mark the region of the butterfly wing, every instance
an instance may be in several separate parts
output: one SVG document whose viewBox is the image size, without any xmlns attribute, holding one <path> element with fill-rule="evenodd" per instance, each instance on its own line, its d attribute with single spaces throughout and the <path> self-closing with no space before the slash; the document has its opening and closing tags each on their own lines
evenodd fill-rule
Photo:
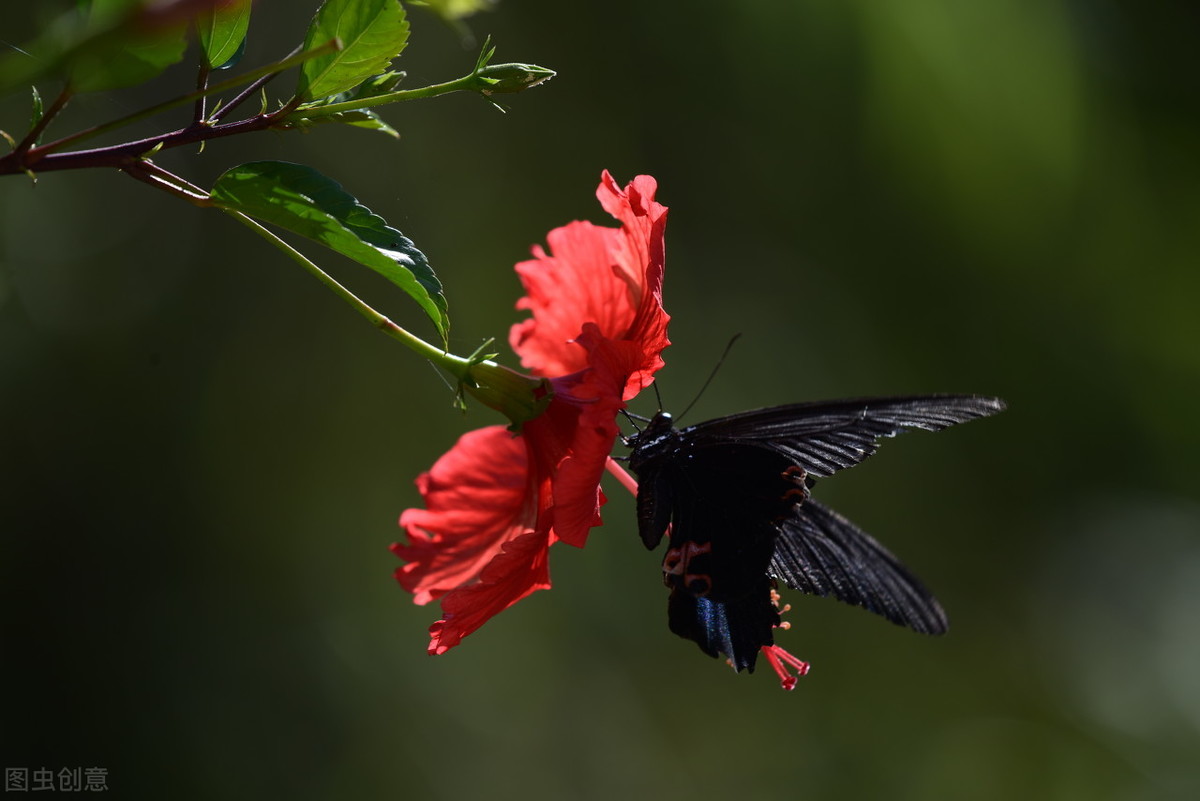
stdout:
<svg viewBox="0 0 1200 801">
<path fill-rule="evenodd" d="M 930 395 L 924 396 L 855 399 L 801 403 L 755 410 L 708 421 L 686 428 L 679 432 L 685 441 L 710 445 L 733 442 L 767 448 L 783 455 L 813 478 L 821 478 L 858 464 L 877 451 L 880 438 L 892 437 L 906 430 L 937 431 L 959 423 L 996 414 L 1006 407 L 999 398 L 958 395 Z"/>
<path fill-rule="evenodd" d="M 631 441 L 630 465 L 639 478 L 638 509 L 640 535 L 650 549 L 669 533 L 668 553 L 663 565 L 665 583 L 672 589 L 669 610 L 672 631 L 696 642 L 708 655 L 726 654 L 737 669 L 753 669 L 759 649 L 773 643 L 772 629 L 779 623 L 778 611 L 769 596 L 775 578 L 802 592 L 833 597 L 924 633 L 944 633 L 947 617 L 931 594 L 894 556 L 847 519 L 807 497 L 813 480 L 856 465 L 877 451 L 879 439 L 911 430 L 935 431 L 1004 410 L 1000 399 L 973 396 L 934 395 L 813 402 L 761 409 L 709 421 L 680 430 L 671 429 L 669 416 L 658 415 L 647 430 Z"/>
<path fill-rule="evenodd" d="M 810 498 L 783 523 L 769 567 L 769 574 L 791 588 L 808 594 L 831 597 L 865 609 L 921 633 L 942 635 L 947 629 L 946 615 L 932 594 L 889 551 L 843 516 Z"/>
<path fill-rule="evenodd" d="M 1000 399 L 974 396 L 936 395 L 928 396 L 821 401 L 756 410 L 698 424 L 680 432 L 680 438 L 696 449 L 740 447 L 749 450 L 769 450 L 803 470 L 808 483 L 859 463 L 877 451 L 880 439 L 911 430 L 937 431 L 956 424 L 997 413 L 1005 408 Z M 769 573 L 792 588 L 813 595 L 828 596 L 863 608 L 922 633 L 941 634 L 948 628 L 945 613 L 929 591 L 890 552 L 846 518 L 810 498 L 797 505 L 780 525 Z"/>
<path fill-rule="evenodd" d="M 773 630 L 780 622 L 778 609 L 770 599 L 771 581 L 764 575 L 758 579 L 759 588 L 742 597 L 721 601 L 696 596 L 684 589 L 673 588 L 668 604 L 669 625 L 672 632 L 683 638 L 692 640 L 707 654 L 715 658 L 724 653 L 738 672 L 744 669 L 753 672 L 758 653 L 763 646 L 773 644 Z"/>
</svg>

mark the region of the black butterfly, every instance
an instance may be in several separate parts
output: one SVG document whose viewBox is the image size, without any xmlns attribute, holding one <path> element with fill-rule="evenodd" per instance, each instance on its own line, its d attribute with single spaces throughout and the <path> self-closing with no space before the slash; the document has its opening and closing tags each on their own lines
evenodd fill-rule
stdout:
<svg viewBox="0 0 1200 801">
<path fill-rule="evenodd" d="M 773 629 L 780 624 L 779 611 L 771 596 L 777 580 L 804 593 L 831 597 L 863 608 L 922 633 L 939 634 L 947 630 L 946 614 L 928 590 L 888 551 L 850 521 L 809 497 L 815 480 L 856 465 L 874 453 L 880 439 L 911 429 L 934 431 L 1002 411 L 1006 405 L 1000 399 L 971 396 L 930 396 L 841 400 L 795 404 L 751 411 L 676 429 L 669 414 L 659 412 L 643 430 L 625 440 L 632 449 L 628 462 L 639 481 L 637 509 L 640 538 L 652 550 L 669 531 L 669 548 L 663 562 L 664 583 L 671 588 L 668 622 L 673 633 L 696 642 L 711 657 L 723 652 L 737 670 L 753 671 L 760 648 L 773 644 Z"/>
</svg>

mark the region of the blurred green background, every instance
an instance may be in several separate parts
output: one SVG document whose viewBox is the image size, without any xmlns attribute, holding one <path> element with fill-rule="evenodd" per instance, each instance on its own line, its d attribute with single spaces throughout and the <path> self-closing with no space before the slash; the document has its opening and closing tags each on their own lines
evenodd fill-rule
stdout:
<svg viewBox="0 0 1200 801">
<path fill-rule="evenodd" d="M 922 638 L 847 606 L 795 595 L 784 646 L 815 665 L 793 694 L 783 693 L 768 668 L 738 676 L 667 631 L 658 560 L 638 542 L 631 500 L 618 486 L 587 548 L 552 553 L 553 588 L 508 610 L 443 658 L 424 654 L 435 607 L 417 608 L 391 578 L 397 514 L 420 501 L 412 482 L 466 430 L 498 421 L 486 408 L 461 417 L 430 367 L 376 332 L 312 279 L 232 220 L 173 201 L 115 173 L 54 173 L 0 184 L 0 493 L 4 766 L 106 766 L 113 798 L 657 799 L 710 797 L 837 799 L 1191 799 L 1200 797 L 1200 302 L 1200 117 L 1195 4 L 937 0 L 659 3 L 509 0 L 469 24 L 498 43 L 498 60 L 530 61 L 560 71 L 547 86 L 508 99 L 508 115 L 462 94 L 383 110 L 403 141 L 332 126 L 302 134 L 264 134 L 163 154 L 160 162 L 205 186 L 232 163 L 267 158 L 306 162 L 334 177 L 426 251 L 447 286 L 459 354 L 492 335 L 504 342 L 520 289 L 511 267 L 553 227 L 578 218 L 607 222 L 592 195 L 600 173 L 656 175 L 669 212 L 666 305 L 674 320 L 659 388 L 668 409 L 686 406 L 734 332 L 744 335 L 690 420 L 807 398 L 944 391 L 1003 395 L 1011 411 L 946 433 L 901 437 L 863 467 L 819 485 L 818 495 L 887 543 L 938 593 L 953 622 L 947 638 Z M 415 8 L 406 86 L 438 82 L 469 71 L 477 47 Z M 245 65 L 280 57 L 299 42 L 315 3 L 258 3 Z M 148 87 L 76 100 L 56 132 L 126 113 L 191 86 L 192 67 L 180 67 Z M 413 303 L 359 267 L 315 255 L 392 317 L 429 335 Z M 6 8 L 0 39 L 22 42 L 60 2 Z M 23 95 L 0 104 L 0 128 L 20 132 L 29 112 Z"/>
</svg>

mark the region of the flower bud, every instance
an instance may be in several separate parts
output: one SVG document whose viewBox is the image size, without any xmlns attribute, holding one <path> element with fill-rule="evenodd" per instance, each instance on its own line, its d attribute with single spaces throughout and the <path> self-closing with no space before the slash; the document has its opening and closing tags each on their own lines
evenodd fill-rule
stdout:
<svg viewBox="0 0 1200 801">
<path fill-rule="evenodd" d="M 513 63 L 486 66 L 478 70 L 475 74 L 483 86 L 479 87 L 480 92 L 487 95 L 519 92 L 548 80 L 556 75 L 555 71 L 534 65 Z"/>
</svg>

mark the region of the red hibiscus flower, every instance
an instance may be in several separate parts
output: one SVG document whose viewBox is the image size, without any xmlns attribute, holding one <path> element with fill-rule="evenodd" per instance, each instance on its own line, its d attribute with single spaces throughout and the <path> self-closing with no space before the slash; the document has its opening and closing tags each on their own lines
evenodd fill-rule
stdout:
<svg viewBox="0 0 1200 801">
<path fill-rule="evenodd" d="M 396 570 L 397 579 L 419 605 L 440 599 L 443 618 L 432 625 L 429 653 L 442 654 L 497 613 L 535 591 L 549 587 L 548 549 L 556 540 L 582 547 L 591 528 L 599 524 L 604 496 L 598 485 L 606 467 L 633 490 L 633 481 L 609 456 L 619 432 L 615 417 L 628 401 L 652 382 L 668 342 L 666 328 L 669 318 L 662 306 L 666 208 L 654 200 L 656 180 L 639 175 L 622 190 L 606 171 L 596 194 L 603 208 L 622 224 L 616 229 L 577 221 L 549 232 L 549 252 L 535 246 L 532 259 L 515 266 L 527 293 L 516 305 L 533 316 L 513 326 L 509 341 L 525 367 L 548 383 L 552 396 L 544 411 L 528 420 L 516 420 L 518 435 L 498 425 L 467 433 L 417 481 L 426 508 L 406 510 L 399 519 L 409 543 L 392 545 L 392 551 L 407 563 Z M 483 398 L 497 408 L 509 408 L 502 400 Z"/>
</svg>

